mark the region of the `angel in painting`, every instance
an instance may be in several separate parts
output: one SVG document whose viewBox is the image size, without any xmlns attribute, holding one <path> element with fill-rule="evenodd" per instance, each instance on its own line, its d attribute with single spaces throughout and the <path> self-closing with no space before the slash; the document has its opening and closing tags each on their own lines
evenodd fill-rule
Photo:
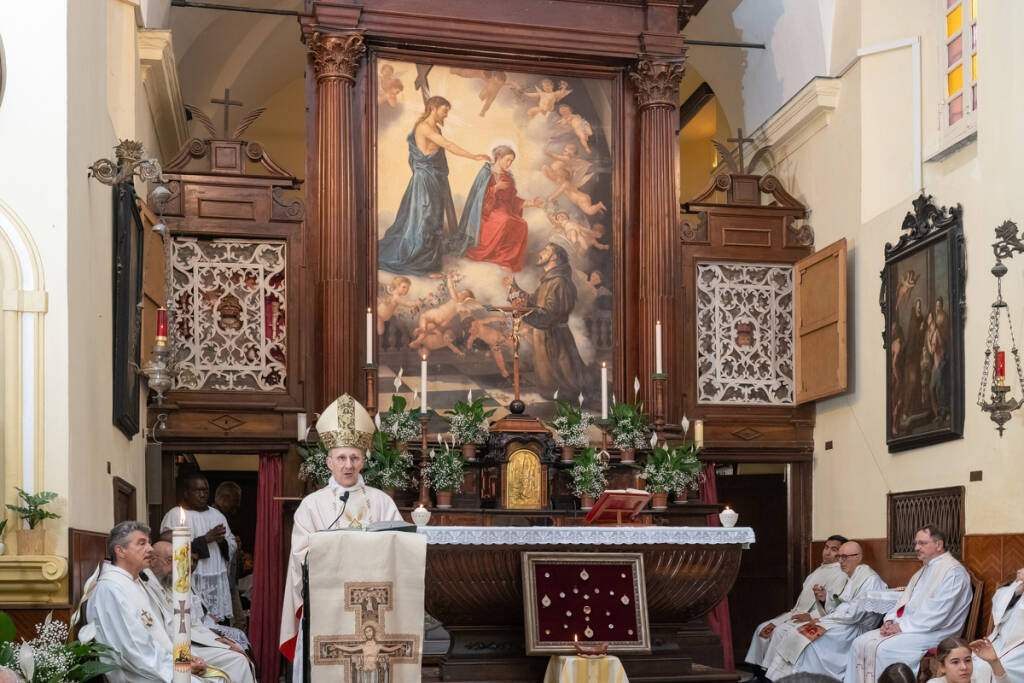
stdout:
<svg viewBox="0 0 1024 683">
<path fill-rule="evenodd" d="M 483 118 L 503 88 L 507 87 L 518 90 L 518 84 L 508 80 L 506 72 L 498 70 L 466 69 L 461 68 L 451 68 L 451 73 L 464 78 L 481 79 L 483 83 L 478 95 L 483 104 L 478 116 Z"/>
<path fill-rule="evenodd" d="M 446 283 L 451 298 L 447 301 L 434 308 L 424 311 L 419 318 L 419 325 L 414 331 L 414 339 L 410 342 L 409 347 L 414 348 L 426 345 L 429 338 L 435 341 L 443 340 L 442 336 L 432 337 L 431 335 L 440 335 L 441 330 L 445 327 L 458 315 L 467 311 L 476 302 L 471 289 L 455 290 L 455 271 L 449 271 L 446 275 Z M 441 346 L 448 345 L 443 342 Z"/>
<path fill-rule="evenodd" d="M 555 91 L 553 80 L 544 77 L 539 86 L 535 86 L 534 92 L 527 92 L 520 90 L 520 94 L 528 98 L 537 99 L 537 104 L 527 110 L 527 115 L 531 118 L 538 114 L 548 115 L 553 111 L 556 103 L 568 95 L 572 92 L 566 81 L 562 80 L 559 85 L 559 89 Z"/>
<path fill-rule="evenodd" d="M 589 122 L 584 119 L 580 114 L 574 113 L 570 105 L 562 103 L 558 107 L 558 112 L 560 116 L 558 124 L 571 129 L 576 136 L 584 150 L 588 153 L 592 151 L 589 145 L 589 139 L 593 134 L 593 130 Z"/>
<path fill-rule="evenodd" d="M 569 243 L 573 246 L 577 253 L 582 253 L 592 246 L 601 250 L 609 250 L 609 245 L 600 243 L 598 239 L 602 234 L 590 228 L 572 220 L 567 212 L 560 211 L 553 214 L 548 213 L 548 218 L 555 232 L 563 235 Z"/>
<path fill-rule="evenodd" d="M 385 331 L 386 323 L 397 314 L 399 308 L 415 308 L 417 304 L 405 301 L 404 297 L 408 295 L 411 285 L 410 279 L 404 276 L 395 276 L 390 285 L 380 287 L 377 300 L 377 328 L 378 334 L 383 335 Z"/>
<path fill-rule="evenodd" d="M 380 67 L 379 90 L 377 100 L 379 104 L 387 104 L 393 108 L 397 107 L 399 103 L 397 98 L 404 89 L 404 85 L 396 75 L 393 66 L 385 63 Z"/>
<path fill-rule="evenodd" d="M 504 330 L 495 329 L 489 323 L 500 322 L 504 328 L 507 324 L 505 315 L 497 315 L 471 321 L 470 332 L 466 345 L 467 351 L 472 349 L 474 342 L 478 339 L 488 346 L 493 357 L 496 365 L 503 378 L 509 378 L 509 373 L 502 352 L 502 346 L 511 347 L 511 340 Z"/>
</svg>

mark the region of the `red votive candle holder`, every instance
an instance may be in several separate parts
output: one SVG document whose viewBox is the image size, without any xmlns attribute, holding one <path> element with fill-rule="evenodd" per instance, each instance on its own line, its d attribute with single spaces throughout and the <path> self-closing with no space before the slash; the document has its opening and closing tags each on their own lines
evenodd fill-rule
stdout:
<svg viewBox="0 0 1024 683">
<path fill-rule="evenodd" d="M 159 344 L 167 342 L 168 328 L 168 318 L 166 309 L 162 307 L 157 309 L 156 325 L 157 323 L 156 338 L 156 342 Z"/>
<path fill-rule="evenodd" d="M 1005 379 L 1005 351 L 1001 350 L 997 350 L 996 354 L 995 371 L 995 378 L 1001 385 Z"/>
</svg>

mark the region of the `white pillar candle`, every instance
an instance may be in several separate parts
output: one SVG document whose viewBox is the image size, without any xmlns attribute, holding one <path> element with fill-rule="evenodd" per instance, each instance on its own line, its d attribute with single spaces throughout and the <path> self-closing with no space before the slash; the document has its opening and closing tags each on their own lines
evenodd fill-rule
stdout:
<svg viewBox="0 0 1024 683">
<path fill-rule="evenodd" d="M 191 559 L 191 531 L 186 522 L 184 510 L 180 508 L 179 525 L 172 530 L 172 578 L 173 600 L 173 642 L 174 648 L 173 657 L 174 665 L 172 683 L 191 683 L 191 650 L 190 617 L 191 595 L 190 587 Z"/>
<path fill-rule="evenodd" d="M 427 392 L 427 359 L 426 355 L 423 355 L 421 361 L 421 385 L 420 389 L 421 405 L 420 413 L 426 413 L 428 409 Z"/>
<path fill-rule="evenodd" d="M 374 325 L 372 309 L 368 307 L 366 313 L 366 364 L 370 366 L 373 362 L 373 329 Z"/>
<path fill-rule="evenodd" d="M 703 419 L 699 419 L 694 422 L 694 444 L 698 449 L 703 448 L 704 441 L 703 428 Z"/>
<path fill-rule="evenodd" d="M 601 373 L 601 402 L 602 400 L 601 417 L 603 420 L 608 418 L 608 389 L 607 385 L 608 379 L 608 372 L 606 362 L 602 362 Z"/>
<path fill-rule="evenodd" d="M 656 321 L 655 342 L 656 360 L 655 367 L 655 371 L 658 375 L 663 373 L 662 335 L 662 325 L 660 321 Z"/>
<path fill-rule="evenodd" d="M 301 442 L 305 441 L 308 430 L 307 416 L 305 412 L 299 412 L 297 415 L 297 440 Z"/>
</svg>

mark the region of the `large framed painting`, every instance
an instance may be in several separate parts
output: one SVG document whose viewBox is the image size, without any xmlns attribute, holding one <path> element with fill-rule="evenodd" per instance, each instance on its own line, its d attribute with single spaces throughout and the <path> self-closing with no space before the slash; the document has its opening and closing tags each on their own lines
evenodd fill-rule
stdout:
<svg viewBox="0 0 1024 683">
<path fill-rule="evenodd" d="M 907 214 L 902 225 L 903 234 L 895 245 L 886 243 L 880 302 L 885 321 L 883 339 L 886 352 L 886 439 L 890 453 L 963 437 L 964 414 L 964 359 L 965 282 L 966 272 L 961 206 L 936 208 L 930 196 L 922 195 L 913 201 L 914 211 Z"/>
<path fill-rule="evenodd" d="M 144 240 L 142 222 L 133 185 L 130 181 L 113 185 L 113 260 L 114 264 L 113 295 L 113 424 L 130 440 L 138 433 L 140 417 L 140 379 L 136 370 L 141 360 L 140 336 L 143 277 L 142 263 Z"/>
<path fill-rule="evenodd" d="M 376 147 L 375 263 L 377 279 L 376 314 L 380 404 L 385 411 L 394 392 L 418 406 L 420 358 L 428 359 L 429 406 L 442 411 L 471 392 L 501 410 L 513 397 L 513 342 L 509 320 L 496 308 L 524 298 L 532 310 L 523 320 L 520 338 L 520 391 L 531 415 L 543 418 L 553 416 L 555 395 L 597 409 L 601 362 L 613 366 L 616 300 L 614 235 L 619 210 L 615 202 L 617 122 L 622 89 L 619 77 L 501 70 L 494 65 L 415 62 L 375 57 L 370 62 L 374 74 Z"/>
</svg>

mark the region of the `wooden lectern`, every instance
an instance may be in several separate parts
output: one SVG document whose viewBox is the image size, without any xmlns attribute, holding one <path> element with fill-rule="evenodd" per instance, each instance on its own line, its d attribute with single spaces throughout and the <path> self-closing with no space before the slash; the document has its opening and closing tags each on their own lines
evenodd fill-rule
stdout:
<svg viewBox="0 0 1024 683">
<path fill-rule="evenodd" d="M 637 489 L 626 489 L 622 490 L 605 490 L 588 513 L 584 519 L 584 524 L 599 526 L 640 526 L 651 523 L 649 517 L 641 520 L 639 516 L 640 511 L 645 507 L 652 496 L 649 492 Z"/>
</svg>

